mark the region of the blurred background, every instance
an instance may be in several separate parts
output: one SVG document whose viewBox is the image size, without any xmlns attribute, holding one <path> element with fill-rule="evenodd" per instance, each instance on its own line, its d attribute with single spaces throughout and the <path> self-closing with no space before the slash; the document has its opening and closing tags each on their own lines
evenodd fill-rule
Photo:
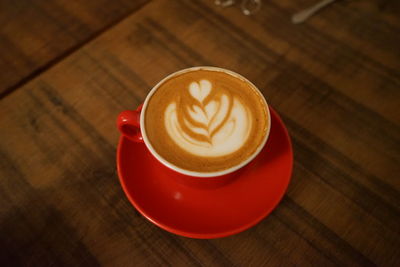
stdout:
<svg viewBox="0 0 400 267">
<path fill-rule="evenodd" d="M 346 266 L 400 266 L 400 110 L 400 0 L 342 0 L 325 2 L 326 6 L 307 19 L 302 11 L 316 5 L 320 0 L 262 0 L 253 2 L 200 0 L 0 0 L 0 265 L 5 266 L 75 266 L 83 265 L 140 266 L 166 265 L 243 266 L 337 265 Z M 213 240 L 197 240 L 175 236 L 151 224 L 130 205 L 120 186 L 115 168 L 115 152 L 119 136 L 115 126 L 116 115 L 123 110 L 136 108 L 155 84 L 165 76 L 180 69 L 198 65 L 210 65 L 230 69 L 245 76 L 260 88 L 269 103 L 281 116 L 291 134 L 295 156 L 293 176 L 286 195 L 275 211 L 255 227 L 234 236 Z"/>
</svg>

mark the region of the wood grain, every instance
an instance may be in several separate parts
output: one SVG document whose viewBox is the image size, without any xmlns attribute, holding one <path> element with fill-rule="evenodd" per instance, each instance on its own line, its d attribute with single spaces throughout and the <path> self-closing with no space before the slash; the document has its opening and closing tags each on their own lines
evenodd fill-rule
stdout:
<svg viewBox="0 0 400 267">
<path fill-rule="evenodd" d="M 243 16 L 238 8 L 221 9 L 214 6 L 212 1 L 180 1 L 154 0 L 7 96 L 0 103 L 0 261 L 12 265 L 78 265 L 147 266 L 151 265 L 242 266 L 312 265 L 317 266 L 400 266 L 400 182 L 398 178 L 400 158 L 400 115 L 398 105 L 400 97 L 400 56 L 397 49 L 400 21 L 393 12 L 399 6 L 388 1 L 343 1 L 322 12 L 302 26 L 290 25 L 289 15 L 312 2 L 307 0 L 267 1 L 261 11 L 252 17 Z M 115 118 L 120 111 L 134 108 L 143 101 L 150 88 L 169 73 L 194 65 L 215 65 L 239 72 L 254 82 L 261 90 L 270 104 L 281 114 L 291 134 L 295 153 L 295 168 L 287 194 L 274 212 L 255 227 L 234 236 L 212 240 L 198 240 L 175 236 L 151 224 L 129 204 L 119 185 L 115 169 L 115 150 L 119 135 L 115 127 Z"/>
<path fill-rule="evenodd" d="M 0 96 L 7 94 L 47 69 L 86 43 L 117 23 L 147 2 L 146 0 L 137 0 L 133 1 L 125 0 L 106 1 L 102 0 L 80 0 L 76 1 L 62 0 L 17 0 L 0 0 Z"/>
</svg>

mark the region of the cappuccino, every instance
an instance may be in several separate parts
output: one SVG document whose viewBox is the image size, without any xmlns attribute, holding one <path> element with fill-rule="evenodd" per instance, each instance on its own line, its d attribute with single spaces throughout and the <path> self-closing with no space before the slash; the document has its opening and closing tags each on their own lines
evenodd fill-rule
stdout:
<svg viewBox="0 0 400 267">
<path fill-rule="evenodd" d="M 156 153 L 166 161 L 177 167 L 190 171 L 201 172 L 214 172 L 226 170 L 237 165 L 251 157 L 265 140 L 269 130 L 269 124 L 268 107 L 261 93 L 249 82 L 240 76 L 219 69 L 207 68 L 200 68 L 181 73 L 164 80 L 150 97 L 147 104 L 144 120 L 145 133 L 151 146 Z"/>
</svg>

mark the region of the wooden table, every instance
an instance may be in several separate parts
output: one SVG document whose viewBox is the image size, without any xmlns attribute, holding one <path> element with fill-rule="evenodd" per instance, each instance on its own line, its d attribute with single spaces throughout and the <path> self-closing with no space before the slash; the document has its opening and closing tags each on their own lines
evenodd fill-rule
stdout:
<svg viewBox="0 0 400 267">
<path fill-rule="evenodd" d="M 400 266 L 400 19 L 400 6 L 397 0 L 366 0 L 337 2 L 302 25 L 292 25 L 289 20 L 293 13 L 315 2 L 311 0 L 266 0 L 260 12 L 250 17 L 242 15 L 238 6 L 224 9 L 214 6 L 213 1 L 127 0 L 93 0 L 89 1 L 49 0 L 0 0 L 0 215 L 0 266 L 76 266 L 107 265 L 114 266 L 185 265 L 224 266 L 331 265 L 366 266 L 371 265 Z M 180 237 L 158 228 L 141 216 L 130 204 L 122 191 L 116 174 L 115 157 L 119 134 L 115 127 L 115 118 L 120 111 L 137 107 L 155 83 L 171 72 L 194 65 L 214 65 L 234 70 L 249 78 L 260 88 L 271 105 L 280 113 L 291 134 L 295 153 L 294 173 L 286 195 L 275 211 L 255 227 L 231 237 L 211 240 L 199 240 Z"/>
</svg>

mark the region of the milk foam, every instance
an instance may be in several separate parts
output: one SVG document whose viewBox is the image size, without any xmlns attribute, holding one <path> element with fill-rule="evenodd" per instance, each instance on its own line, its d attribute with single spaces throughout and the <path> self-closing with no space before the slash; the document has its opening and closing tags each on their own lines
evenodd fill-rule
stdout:
<svg viewBox="0 0 400 267">
<path fill-rule="evenodd" d="M 210 81 L 203 79 L 198 82 L 194 81 L 187 88 L 191 96 L 196 100 L 194 105 L 188 106 L 179 106 L 183 104 L 178 101 L 171 102 L 167 107 L 164 114 L 164 122 L 166 130 L 173 141 L 182 149 L 196 156 L 209 157 L 218 157 L 228 155 L 240 149 L 246 142 L 249 137 L 252 125 L 252 117 L 248 109 L 237 97 L 229 95 L 225 93 L 215 94 L 213 98 L 205 101 L 213 90 L 220 90 L 214 87 Z M 183 120 L 178 119 L 183 115 Z"/>
</svg>

